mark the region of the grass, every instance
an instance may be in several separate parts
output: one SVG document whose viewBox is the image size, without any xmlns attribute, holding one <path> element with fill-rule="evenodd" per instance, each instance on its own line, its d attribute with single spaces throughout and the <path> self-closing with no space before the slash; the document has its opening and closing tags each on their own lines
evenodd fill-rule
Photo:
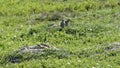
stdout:
<svg viewBox="0 0 120 68">
<path fill-rule="evenodd" d="M 70 68 L 68 67 L 75 68 L 119 68 L 120 66 L 120 57 L 119 59 L 120 54 L 120 50 L 119 48 L 115 50 L 110 50 L 116 46 L 116 45 L 110 46 L 108 45 L 114 42 L 120 42 L 119 34 L 120 30 L 119 23 L 120 25 L 120 12 L 119 14 L 120 8 L 120 1 L 118 0 L 106 0 L 102 1 L 96 0 L 80 0 L 82 1 L 76 0 L 72 1 L 68 0 L 49 0 L 45 1 L 37 0 L 14 0 L 16 1 L 10 0 L 1 0 L 0 3 L 1 10 L 0 11 L 0 67 L 3 68 L 29 68 L 27 67 L 36 68 Z M 15 49 L 16 50 L 23 46 L 28 45 L 32 45 L 39 44 L 42 43 L 49 43 L 52 45 L 61 49 L 63 49 L 63 51 L 57 52 L 52 51 L 42 55 L 20 54 L 13 53 Z M 62 19 L 68 19 L 68 18 L 72 20 L 72 21 L 68 27 L 66 27 L 61 31 L 60 32 L 58 27 L 57 27 Z M 21 58 L 21 62 L 16 64 L 17 63 L 12 63 L 8 60 L 18 57 Z M 50 27 L 48 26 L 52 24 L 58 25 L 55 27 Z"/>
</svg>

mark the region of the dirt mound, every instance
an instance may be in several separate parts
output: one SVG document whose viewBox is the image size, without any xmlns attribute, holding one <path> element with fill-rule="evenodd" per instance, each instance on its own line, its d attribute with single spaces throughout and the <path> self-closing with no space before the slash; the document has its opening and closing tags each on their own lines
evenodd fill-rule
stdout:
<svg viewBox="0 0 120 68">
<path fill-rule="evenodd" d="M 119 51 L 120 49 L 120 42 L 114 42 L 112 43 L 111 43 L 106 47 L 106 51 Z"/>
<path fill-rule="evenodd" d="M 10 53 L 5 59 L 8 59 L 8 62 L 15 63 L 20 63 L 24 61 L 28 61 L 34 59 L 41 59 L 56 58 L 60 59 L 63 58 L 68 58 L 73 55 L 69 54 L 71 53 L 65 50 L 61 49 L 60 49 L 51 45 L 47 44 L 38 44 L 36 45 L 30 46 L 26 46 L 22 47 L 15 51 L 11 52 Z"/>
<path fill-rule="evenodd" d="M 30 46 L 26 46 L 22 47 L 15 52 L 27 53 L 29 52 L 32 53 L 44 53 L 45 50 L 58 50 L 60 49 L 53 46 L 46 44 L 36 44 L 38 45 Z"/>
</svg>

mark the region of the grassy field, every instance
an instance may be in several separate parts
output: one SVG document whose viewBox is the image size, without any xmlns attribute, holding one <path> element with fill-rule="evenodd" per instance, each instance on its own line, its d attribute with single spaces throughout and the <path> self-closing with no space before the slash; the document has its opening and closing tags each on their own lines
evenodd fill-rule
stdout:
<svg viewBox="0 0 120 68">
<path fill-rule="evenodd" d="M 0 0 L 0 68 L 120 68 L 120 43 L 119 45 L 120 39 L 120 1 L 118 0 L 72 0 L 44 0 L 46 1 L 38 0 Z M 39 44 L 41 43 L 48 43 L 54 46 L 64 50 L 64 51 L 52 53 L 49 53 L 41 55 L 25 55 L 27 54 L 21 55 L 19 55 L 12 53 L 16 50 L 26 45 L 30 46 L 33 45 Z M 62 19 L 71 19 L 71 22 L 69 26 L 64 28 L 61 32 L 58 27 Z M 19 63 L 14 63 L 10 62 L 11 57 L 12 58 L 16 56 L 21 58 L 21 62 Z M 56 27 L 50 27 L 48 26 L 52 24 L 57 25 Z"/>
</svg>

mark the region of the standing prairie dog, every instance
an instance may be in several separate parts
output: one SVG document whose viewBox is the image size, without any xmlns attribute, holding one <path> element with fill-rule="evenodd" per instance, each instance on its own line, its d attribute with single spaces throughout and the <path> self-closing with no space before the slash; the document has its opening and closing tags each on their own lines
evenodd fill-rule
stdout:
<svg viewBox="0 0 120 68">
<path fill-rule="evenodd" d="M 69 19 L 65 21 L 65 26 L 68 26 L 71 20 Z"/>
<path fill-rule="evenodd" d="M 69 18 L 68 20 L 64 21 L 66 20 L 62 20 L 60 24 L 60 27 L 63 28 L 66 26 L 68 26 L 71 20 Z"/>
<path fill-rule="evenodd" d="M 65 27 L 65 21 L 63 19 L 60 24 L 60 27 L 63 28 Z"/>
</svg>

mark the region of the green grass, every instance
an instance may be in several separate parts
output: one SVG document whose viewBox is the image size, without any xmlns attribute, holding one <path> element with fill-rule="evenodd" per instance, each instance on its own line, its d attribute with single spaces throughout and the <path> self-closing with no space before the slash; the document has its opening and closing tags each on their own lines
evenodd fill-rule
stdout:
<svg viewBox="0 0 120 68">
<path fill-rule="evenodd" d="M 27 67 L 34 68 L 119 68 L 120 66 L 120 49 L 117 49 L 113 51 L 112 52 L 110 48 L 114 48 L 116 46 L 115 45 L 110 47 L 109 44 L 113 43 L 114 42 L 120 42 L 120 12 L 120 1 L 118 0 L 100 0 L 102 1 L 96 0 L 80 0 L 82 1 L 76 0 L 73 1 L 69 0 L 48 0 L 44 1 L 38 0 L 1 0 L 0 3 L 0 8 L 1 6 L 0 13 L 0 67 L 3 68 L 29 68 Z M 23 46 L 28 45 L 32 45 L 39 44 L 41 43 L 49 43 L 54 46 L 64 50 L 65 51 L 55 52 L 51 53 L 52 51 L 42 55 L 33 55 L 19 54 L 13 53 L 13 51 L 18 49 Z M 62 19 L 68 19 L 68 18 L 72 20 L 72 21 L 69 26 L 60 31 L 58 27 L 49 27 L 50 24 L 54 24 L 58 26 L 58 25 Z M 9 62 L 10 59 L 16 57 L 20 57 L 21 59 L 21 63 L 16 64 Z"/>
</svg>

